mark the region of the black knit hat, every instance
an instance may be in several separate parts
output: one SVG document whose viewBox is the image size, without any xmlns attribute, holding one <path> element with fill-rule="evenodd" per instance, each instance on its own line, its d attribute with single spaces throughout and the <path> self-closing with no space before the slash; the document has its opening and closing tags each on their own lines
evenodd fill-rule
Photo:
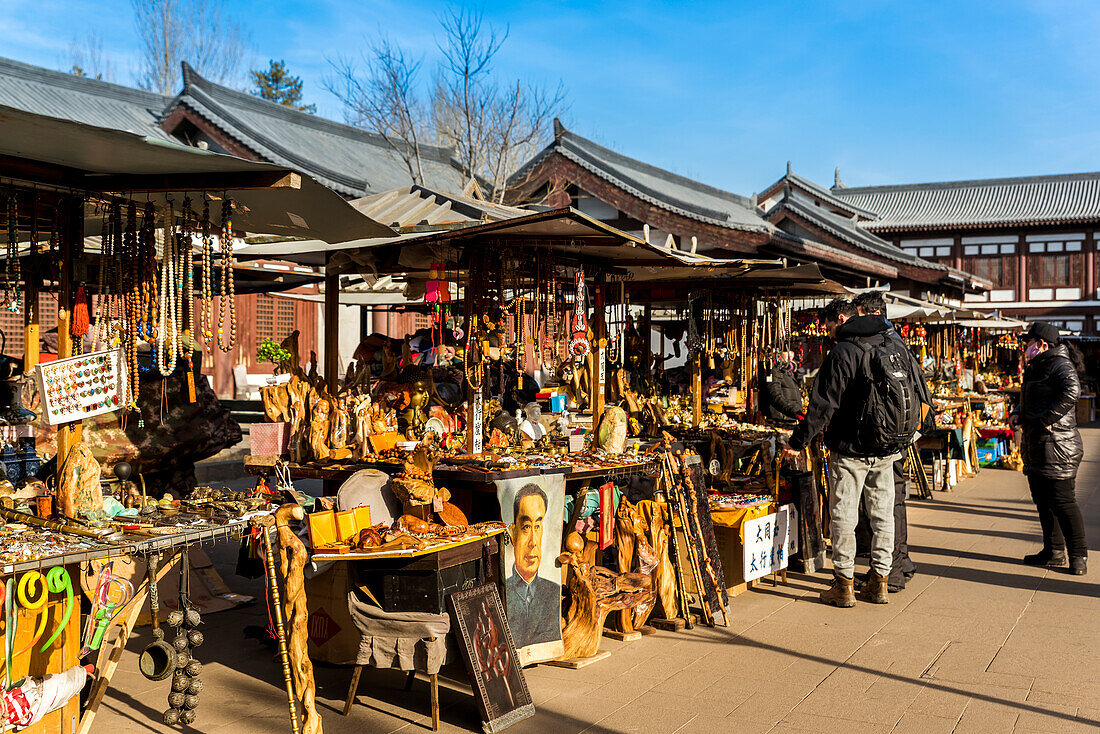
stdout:
<svg viewBox="0 0 1100 734">
<path fill-rule="evenodd" d="M 1028 331 L 1021 338 L 1025 343 L 1031 340 L 1041 340 L 1051 345 L 1059 344 L 1061 340 L 1059 329 L 1051 324 L 1046 322 L 1033 322 Z"/>
</svg>

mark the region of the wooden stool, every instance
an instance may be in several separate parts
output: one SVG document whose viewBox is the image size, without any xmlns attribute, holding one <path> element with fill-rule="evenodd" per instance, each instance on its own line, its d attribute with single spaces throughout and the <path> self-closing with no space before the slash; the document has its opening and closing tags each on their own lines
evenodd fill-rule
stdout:
<svg viewBox="0 0 1100 734">
<path fill-rule="evenodd" d="M 440 722 L 439 707 L 438 673 L 428 675 L 430 690 L 432 730 L 438 731 Z M 355 664 L 347 696 L 342 714 L 348 716 L 354 701 L 364 665 Z M 416 671 L 409 671 L 406 678 L 405 690 L 410 692 L 416 677 Z M 429 641 L 434 642 L 436 638 L 430 638 Z"/>
</svg>

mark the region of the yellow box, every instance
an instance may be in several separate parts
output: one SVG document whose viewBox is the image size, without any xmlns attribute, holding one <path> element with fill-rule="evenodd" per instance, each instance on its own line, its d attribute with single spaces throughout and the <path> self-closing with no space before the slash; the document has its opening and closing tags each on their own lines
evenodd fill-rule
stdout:
<svg viewBox="0 0 1100 734">
<path fill-rule="evenodd" d="M 340 541 L 346 541 L 357 536 L 358 532 L 354 510 L 335 512 L 335 519 L 337 536 Z"/>
<path fill-rule="evenodd" d="M 311 545 L 316 548 L 335 544 L 339 539 L 334 511 L 311 512 L 307 517 Z"/>
<path fill-rule="evenodd" d="M 352 509 L 355 514 L 355 525 L 357 532 L 372 527 L 370 508 L 369 506 L 360 506 Z"/>
</svg>

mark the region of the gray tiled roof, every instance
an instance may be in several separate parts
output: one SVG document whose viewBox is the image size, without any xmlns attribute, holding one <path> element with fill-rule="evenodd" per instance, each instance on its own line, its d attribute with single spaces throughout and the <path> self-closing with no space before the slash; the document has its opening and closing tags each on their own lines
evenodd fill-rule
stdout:
<svg viewBox="0 0 1100 734">
<path fill-rule="evenodd" d="M 0 101 L 5 105 L 36 114 L 163 139 L 172 139 L 157 123 L 170 97 L 39 67 L 0 57 Z"/>
<path fill-rule="evenodd" d="M 1040 223 L 1071 223 L 1100 220 L 1100 173 L 1073 174 L 854 188 L 834 187 L 832 194 L 849 204 L 874 211 L 879 217 L 862 225 L 872 230 L 895 230 L 939 228 L 976 228 L 1000 225 Z"/>
<path fill-rule="evenodd" d="M 358 196 L 409 186 L 412 182 L 405 164 L 379 135 L 302 112 L 206 80 L 185 63 L 184 68 L 184 89 L 172 104 L 184 105 L 266 160 L 301 170 L 343 195 Z M 446 193 L 461 193 L 465 180 L 449 149 L 425 145 L 420 150 L 426 185 Z"/>
<path fill-rule="evenodd" d="M 554 141 L 512 176 L 511 181 L 521 181 L 531 169 L 552 153 L 556 152 L 617 187 L 643 200 L 677 214 L 696 220 L 732 229 L 757 232 L 773 232 L 774 228 L 755 211 L 749 199 L 693 180 L 620 154 L 575 134 L 556 123 Z"/>
<path fill-rule="evenodd" d="M 874 219 L 878 217 L 876 213 L 858 206 L 853 202 L 840 198 L 828 189 L 810 180 L 788 170 L 787 174 L 762 192 L 759 198 L 764 200 L 774 191 L 782 187 L 785 182 L 789 182 L 793 186 L 803 189 L 807 193 L 825 203 L 831 207 L 845 212 L 849 215 L 855 215 L 862 219 Z"/>
<path fill-rule="evenodd" d="M 792 197 L 788 197 L 768 212 L 769 216 L 785 209 L 794 215 L 808 221 L 841 240 L 875 257 L 897 263 L 928 269 L 946 271 L 947 267 L 921 258 L 903 250 L 865 230 L 852 220 L 836 214 L 823 207 L 813 205 Z"/>
<path fill-rule="evenodd" d="M 950 275 L 986 287 L 992 285 L 964 271 L 938 263 L 923 259 L 914 254 L 907 252 L 863 229 L 867 222 L 858 224 L 823 207 L 814 205 L 793 197 L 787 197 L 768 212 L 769 216 L 786 210 L 843 241 L 881 260 L 939 272 L 945 275 Z"/>
</svg>

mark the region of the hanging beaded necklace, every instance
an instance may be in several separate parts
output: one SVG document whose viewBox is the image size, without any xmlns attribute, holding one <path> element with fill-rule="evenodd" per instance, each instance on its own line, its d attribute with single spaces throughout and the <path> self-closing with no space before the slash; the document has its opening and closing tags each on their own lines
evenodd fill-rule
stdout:
<svg viewBox="0 0 1100 734">
<path fill-rule="evenodd" d="M 13 193 L 8 195 L 7 206 L 7 233 L 8 237 L 6 262 L 5 267 L 5 289 L 4 304 L 9 311 L 16 312 L 22 307 L 22 294 L 19 287 L 20 277 L 20 264 L 18 256 L 17 224 L 18 212 L 17 196 Z"/>
<path fill-rule="evenodd" d="M 237 323 L 235 301 L 234 265 L 232 216 L 233 202 L 226 197 L 222 202 L 220 243 L 221 247 L 221 284 L 218 314 L 218 345 L 222 352 L 228 353 L 235 347 L 237 339 Z M 230 330 L 228 341 L 223 341 L 223 328 L 226 308 L 229 312 Z"/>
<path fill-rule="evenodd" d="M 151 202 L 147 202 L 144 208 L 140 240 L 139 260 L 137 264 L 140 282 L 140 305 L 138 337 L 146 339 L 152 343 L 159 337 L 156 328 L 158 316 L 158 281 L 156 269 L 155 205 Z"/>
<path fill-rule="evenodd" d="M 199 327 L 202 337 L 204 350 L 212 351 L 213 337 L 213 307 L 212 303 L 213 291 L 213 250 L 209 201 L 205 199 L 203 210 L 201 224 L 202 247 L 201 252 L 202 275 L 201 282 L 201 303 Z"/>
<path fill-rule="evenodd" d="M 157 329 L 159 337 L 155 350 L 155 364 L 158 371 L 162 376 L 167 377 L 173 373 L 179 346 L 179 325 L 177 267 L 177 234 L 175 230 L 174 213 L 171 201 L 169 201 L 164 222 L 164 237 L 161 267 L 161 274 L 158 298 L 159 318 L 157 322 Z"/>
</svg>

